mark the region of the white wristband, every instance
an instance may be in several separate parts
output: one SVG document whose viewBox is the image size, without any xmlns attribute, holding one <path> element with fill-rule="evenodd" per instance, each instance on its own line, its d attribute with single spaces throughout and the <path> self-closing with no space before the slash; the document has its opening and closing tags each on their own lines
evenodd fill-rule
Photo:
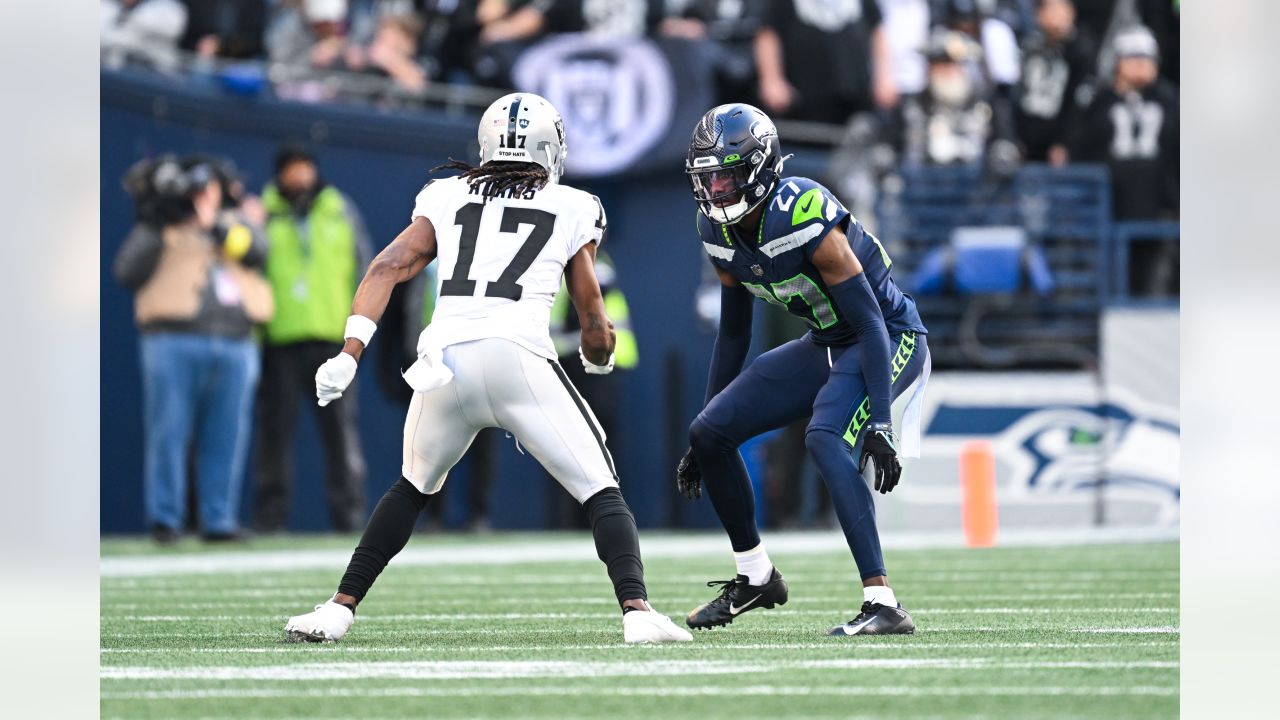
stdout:
<svg viewBox="0 0 1280 720">
<path fill-rule="evenodd" d="M 368 346 L 370 341 L 376 330 L 376 324 L 370 319 L 360 315 L 351 315 L 347 320 L 344 333 L 344 338 L 354 338 L 360 340 L 364 346 Z"/>
</svg>

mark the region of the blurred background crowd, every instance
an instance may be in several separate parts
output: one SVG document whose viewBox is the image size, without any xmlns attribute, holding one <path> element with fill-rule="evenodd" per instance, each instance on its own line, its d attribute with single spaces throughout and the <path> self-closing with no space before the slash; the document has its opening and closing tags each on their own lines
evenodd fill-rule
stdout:
<svg viewBox="0 0 1280 720">
<path fill-rule="evenodd" d="M 692 120 L 716 102 L 751 101 L 778 120 L 784 151 L 797 153 L 788 170 L 825 182 L 890 248 L 898 282 L 919 298 L 939 369 L 1099 371 L 1101 315 L 1112 305 L 1176 305 L 1178 290 L 1178 0 L 102 0 L 104 268 L 132 298 L 141 384 L 125 345 L 103 372 L 140 391 L 109 410 L 145 429 L 126 444 L 142 481 L 103 474 L 104 485 L 143 489 L 144 517 L 118 521 L 104 500 L 104 529 L 149 530 L 166 542 L 195 527 L 209 540 L 241 538 L 242 518 L 263 534 L 298 527 L 354 531 L 363 525 L 367 488 L 391 482 L 399 430 L 393 419 L 410 392 L 399 377 L 431 312 L 433 279 L 426 276 L 398 291 L 376 341 L 378 357 L 360 376 L 380 387 L 375 401 L 354 392 L 306 420 L 314 370 L 339 344 L 354 288 L 370 257 L 393 236 L 427 167 L 473 151 L 474 121 L 486 103 L 512 88 L 546 94 L 567 116 L 570 182 L 601 195 L 615 227 L 600 272 L 611 316 L 620 329 L 617 375 L 574 379 L 603 423 L 623 467 L 629 458 L 663 499 L 636 507 L 643 524 L 696 525 L 710 520 L 670 502 L 669 474 L 694 407 L 716 314 L 714 285 L 689 231 L 695 206 L 672 201 L 685 192 L 680 165 Z M 759 472 L 770 525 L 830 524 L 823 490 L 804 458 L 803 435 L 792 427 L 767 438 L 748 460 Z M 499 430 L 481 436 L 430 523 L 477 530 L 514 523 L 492 517 L 490 499 L 513 460 Z M 580 518 L 550 483 L 528 527 L 573 527 Z M 767 348 L 804 331 L 778 312 L 759 319 L 758 347 Z M 551 332 L 567 356 L 574 354 L 575 314 L 558 304 Z M 328 523 L 298 522 L 298 492 L 323 497 Z M 107 186 L 109 168 L 126 168 L 123 194 Z M 676 261 L 692 269 L 688 284 L 666 277 Z M 125 300 L 104 287 L 104 316 Z"/>
</svg>

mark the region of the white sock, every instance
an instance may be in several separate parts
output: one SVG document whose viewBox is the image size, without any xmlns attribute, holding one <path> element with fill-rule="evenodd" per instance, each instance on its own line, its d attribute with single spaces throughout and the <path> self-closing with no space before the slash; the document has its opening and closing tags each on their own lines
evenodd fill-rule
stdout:
<svg viewBox="0 0 1280 720">
<path fill-rule="evenodd" d="M 764 585 L 772 575 L 773 565 L 762 543 L 753 549 L 743 552 L 733 552 L 738 574 L 745 575 L 751 585 Z"/>
<path fill-rule="evenodd" d="M 898 606 L 894 592 L 889 586 L 864 586 L 864 601 L 875 603 L 893 608 Z"/>
</svg>

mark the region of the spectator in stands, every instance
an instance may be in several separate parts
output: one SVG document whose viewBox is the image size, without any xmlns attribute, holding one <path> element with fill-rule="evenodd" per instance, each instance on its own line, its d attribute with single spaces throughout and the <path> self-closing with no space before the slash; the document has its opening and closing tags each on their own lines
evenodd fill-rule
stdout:
<svg viewBox="0 0 1280 720">
<path fill-rule="evenodd" d="M 288 514 L 292 487 L 294 438 L 300 405 L 312 406 L 314 371 L 340 347 L 356 285 L 372 255 L 362 219 L 351 199 L 321 179 L 314 156 L 304 148 L 284 147 L 276 154 L 274 182 L 263 190 L 262 201 L 267 213 L 266 231 L 271 246 L 264 266 L 275 297 L 276 314 L 266 326 L 263 371 L 257 423 L 257 493 L 256 526 L 261 533 L 282 531 Z M 325 488 L 333 529 L 350 533 L 364 522 L 365 465 L 356 423 L 356 396 L 349 392 L 317 413 L 326 465 Z"/>
<path fill-rule="evenodd" d="M 766 0 L 689 0 L 683 8 L 663 20 L 660 26 L 660 34 L 671 37 L 683 37 L 693 40 L 707 38 L 714 42 L 710 46 L 720 102 L 733 102 L 750 101 L 758 104 L 754 49 L 754 41 L 766 4 Z"/>
<path fill-rule="evenodd" d="M 1020 55 L 1018 40 L 1010 21 L 1016 14 L 1001 0 L 935 0 L 935 10 L 931 17 L 936 35 L 943 29 L 954 30 L 965 34 L 981 48 L 980 60 L 967 63 L 974 82 L 980 86 L 977 91 L 990 108 L 994 136 L 1002 138 L 1017 138 L 1013 96 L 1020 79 Z"/>
<path fill-rule="evenodd" d="M 419 41 L 423 28 L 420 18 L 413 14 L 384 15 L 379 21 L 371 41 L 366 48 L 353 44 L 346 50 L 346 65 L 348 70 L 378 74 L 389 78 L 398 88 L 412 92 L 422 91 L 429 82 L 428 73 L 418 58 Z"/>
<path fill-rule="evenodd" d="M 188 22 L 180 44 L 182 49 L 206 58 L 219 57 L 237 59 L 248 59 L 261 57 L 264 52 L 264 37 L 267 20 L 267 0 L 182 0 L 188 12 Z"/>
<path fill-rule="evenodd" d="M 267 50 L 270 61 L 295 66 L 328 69 L 339 63 L 346 46 L 347 15 L 348 9 L 347 0 L 280 0 L 273 26 L 267 37 Z"/>
<path fill-rule="evenodd" d="M 1064 165 L 1069 159 L 1068 147 L 1072 130 L 1079 125 L 1082 109 L 1089 104 L 1093 91 L 1093 75 L 1097 60 L 1097 48 L 1093 38 L 1076 27 L 1073 0 L 1037 0 L 1036 16 L 1039 32 L 1032 34 L 1024 44 L 1021 79 L 1017 95 L 1016 120 L 1024 157 L 1032 162 L 1049 162 L 1056 166 Z"/>
<path fill-rule="evenodd" d="M 118 67 L 130 62 L 138 62 L 166 71 L 174 70 L 178 65 L 177 45 L 187 23 L 187 10 L 179 0 L 100 0 L 100 43 L 103 65 L 109 67 Z"/>
<path fill-rule="evenodd" d="M 1085 162 L 1105 162 L 1111 168 L 1115 216 L 1120 219 L 1150 219 L 1176 216 L 1178 209 L 1179 157 L 1179 98 L 1177 88 L 1159 76 L 1157 41 L 1146 28 L 1138 26 L 1119 33 L 1112 44 L 1117 59 L 1111 85 L 1100 92 L 1086 112 L 1076 145 L 1075 158 Z"/>
<path fill-rule="evenodd" d="M 592 0 L 511 0 L 508 14 L 499 16 L 486 24 L 481 32 L 481 41 L 487 43 L 527 39 L 546 33 L 586 32 L 614 36 L 643 36 L 655 30 L 663 18 L 664 0 L 642 0 L 635 2 L 596 2 Z M 496 3 L 489 8 L 481 8 L 486 14 L 495 12 Z"/>
<path fill-rule="evenodd" d="M 755 55 L 760 97 L 767 110 L 778 116 L 830 123 L 845 123 L 853 113 L 893 108 L 899 100 L 892 72 L 890 50 L 881 25 L 882 17 L 878 0 L 841 0 L 837 2 L 819 2 L 815 0 L 780 0 L 770 4 L 755 39 Z"/>
<path fill-rule="evenodd" d="M 906 163 L 927 165 L 984 164 L 999 174 L 1011 173 L 1018 165 L 1018 152 L 1011 133 L 1002 133 L 993 118 L 990 86 L 976 79 L 974 68 L 981 60 L 982 49 L 967 35 L 958 31 L 936 29 L 924 51 L 928 66 L 928 89 L 921 97 L 908 99 L 903 106 L 899 145 Z"/>
<path fill-rule="evenodd" d="M 238 505 L 248 444 L 252 402 L 259 371 L 259 352 L 251 335 L 254 324 L 266 321 L 272 314 L 272 293 L 258 272 L 265 254 L 266 246 L 241 224 L 220 224 L 221 190 L 213 169 L 203 162 L 181 164 L 168 155 L 156 161 L 145 160 L 133 166 L 125 178 L 126 188 L 136 202 L 138 221 L 115 258 L 114 275 L 123 286 L 135 292 L 135 314 L 141 335 L 145 446 L 144 485 L 147 521 L 157 542 L 175 542 L 185 524 L 188 448 L 194 446 L 201 533 L 208 542 L 238 538 Z"/>
<path fill-rule="evenodd" d="M 1087 111 L 1078 136 L 1075 158 L 1085 162 L 1106 162 L 1111 172 L 1114 216 L 1121 220 L 1176 219 L 1178 214 L 1179 184 L 1179 97 L 1177 89 L 1159 74 L 1157 41 L 1146 27 L 1137 26 L 1118 33 L 1112 44 L 1116 59 L 1111 86 L 1101 91 Z M 1136 294 L 1165 294 L 1178 292 L 1178 243 L 1175 238 L 1164 241 L 1135 243 L 1130 260 L 1130 289 Z"/>
<path fill-rule="evenodd" d="M 891 58 L 891 66 L 895 85 L 902 96 L 916 95 L 924 91 L 927 84 L 927 67 L 921 51 L 928 40 L 931 24 L 931 0 L 879 0 L 884 17 L 883 27 Z"/>
</svg>

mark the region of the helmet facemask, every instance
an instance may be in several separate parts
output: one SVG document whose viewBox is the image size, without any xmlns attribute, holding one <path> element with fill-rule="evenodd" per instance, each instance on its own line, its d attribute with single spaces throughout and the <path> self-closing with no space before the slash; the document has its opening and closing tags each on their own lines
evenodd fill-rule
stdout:
<svg viewBox="0 0 1280 720">
<path fill-rule="evenodd" d="M 740 221 L 764 201 L 780 175 L 781 167 L 773 168 L 762 166 L 766 154 L 756 149 L 748 158 L 739 160 L 728 165 L 709 165 L 701 167 L 687 167 L 686 171 L 694 197 L 703 213 L 710 219 L 719 224 L 734 224 Z"/>
</svg>

